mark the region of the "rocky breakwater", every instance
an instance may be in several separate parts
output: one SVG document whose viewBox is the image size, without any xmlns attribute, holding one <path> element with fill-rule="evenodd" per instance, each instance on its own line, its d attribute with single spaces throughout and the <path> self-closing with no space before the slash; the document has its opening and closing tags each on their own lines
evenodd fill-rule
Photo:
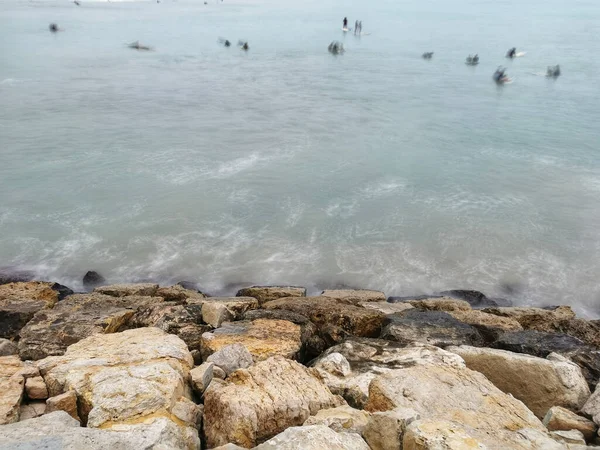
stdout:
<svg viewBox="0 0 600 450">
<path fill-rule="evenodd" d="M 449 291 L 433 297 L 387 299 L 382 292 L 363 290 L 330 290 L 309 298 L 304 288 L 283 286 L 254 286 L 242 289 L 236 297 L 211 297 L 179 285 L 164 287 L 152 283 L 102 286 L 87 294 L 73 294 L 68 288 L 52 283 L 23 281 L 0 286 L 0 448 L 104 449 L 108 448 L 305 450 L 562 449 L 582 450 L 600 443 L 598 428 L 600 421 L 600 353 L 597 322 L 577 318 L 569 307 L 548 308 L 500 307 L 500 302 L 471 291 Z"/>
</svg>

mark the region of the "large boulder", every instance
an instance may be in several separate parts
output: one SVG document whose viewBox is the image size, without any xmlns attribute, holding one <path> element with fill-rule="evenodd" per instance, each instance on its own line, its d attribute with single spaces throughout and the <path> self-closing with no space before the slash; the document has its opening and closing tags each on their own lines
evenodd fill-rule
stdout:
<svg viewBox="0 0 600 450">
<path fill-rule="evenodd" d="M 406 302 L 393 303 L 385 301 L 387 302 L 363 302 L 358 305 L 368 309 L 372 309 L 381 312 L 385 314 L 390 314 L 399 313 L 414 308 L 410 303 Z"/>
<path fill-rule="evenodd" d="M 149 283 L 139 283 L 135 284 L 119 284 L 96 287 L 93 292 L 105 295 L 117 297 L 134 296 L 155 296 L 159 288 L 159 284 Z"/>
<path fill-rule="evenodd" d="M 582 433 L 585 439 L 589 441 L 593 439 L 598 428 L 594 422 L 584 417 L 580 416 L 569 410 L 559 406 L 555 406 L 549 409 L 543 420 L 543 424 L 551 431 L 565 431 L 576 430 Z"/>
<path fill-rule="evenodd" d="M 402 436 L 402 443 L 399 448 L 406 450 L 467 450 L 471 449 L 484 450 L 488 448 L 480 441 L 471 435 L 458 423 L 437 419 L 427 419 L 410 422 Z"/>
<path fill-rule="evenodd" d="M 378 337 L 386 319 L 386 315 L 378 311 L 368 309 L 343 303 L 334 298 L 324 297 L 307 297 L 305 298 L 286 298 L 268 302 L 263 305 L 264 309 L 287 310 L 300 314 L 307 315 L 309 319 L 321 329 L 327 326 L 333 326 L 338 327 L 345 332 L 355 336 L 366 337 Z"/>
<path fill-rule="evenodd" d="M 321 294 L 322 297 L 332 298 L 344 303 L 355 305 L 366 302 L 382 302 L 386 301 L 386 297 L 383 292 L 379 291 L 360 289 L 333 289 L 329 290 L 324 290 Z"/>
<path fill-rule="evenodd" d="M 163 418 L 157 418 L 153 422 L 145 424 L 128 424 L 120 425 L 116 431 L 80 427 L 79 422 L 63 411 L 56 411 L 31 420 L 0 427 L 0 449 L 17 449 L 30 450 L 37 449 L 60 450 L 110 450 L 150 449 L 199 450 L 199 441 L 193 430 L 180 427 L 170 420 Z"/>
<path fill-rule="evenodd" d="M 35 273 L 32 271 L 12 266 L 4 266 L 0 268 L 0 285 L 17 282 L 25 282 L 30 281 L 35 279 Z"/>
<path fill-rule="evenodd" d="M 60 284 L 52 282 L 31 281 L 29 282 L 19 282 L 4 284 L 0 285 L 0 299 L 21 298 L 35 300 L 44 300 L 49 308 L 58 301 L 63 299 L 67 296 L 73 294 L 72 290 Z"/>
<path fill-rule="evenodd" d="M 215 328 L 220 327 L 223 322 L 239 320 L 246 311 L 258 308 L 258 301 L 252 297 L 210 297 L 198 302 L 202 304 L 202 317 L 204 322 L 209 324 Z"/>
<path fill-rule="evenodd" d="M 73 389 L 62 394 L 56 395 L 58 396 L 51 397 L 46 400 L 46 412 L 48 413 L 56 411 L 63 411 L 68 413 L 68 414 L 79 422 L 81 421 L 78 415 L 77 404 L 77 395 Z"/>
<path fill-rule="evenodd" d="M 204 395 L 204 431 L 209 448 L 232 443 L 248 448 L 252 447 L 269 439 L 289 427 L 302 425 L 308 418 L 322 409 L 335 407 L 343 404 L 343 399 L 332 394 L 322 382 L 301 365 L 293 361 L 278 356 L 258 363 L 248 369 L 240 369 L 230 375 L 227 381 L 213 380 Z"/>
<path fill-rule="evenodd" d="M 365 409 L 372 412 L 392 410 L 399 407 L 412 409 L 420 415 L 422 420 L 450 420 L 459 424 L 464 432 L 475 440 L 490 448 L 519 448 L 517 444 L 520 440 L 515 431 L 526 427 L 544 432 L 544 426 L 523 403 L 509 395 L 502 392 L 481 374 L 464 367 L 449 365 L 415 365 L 380 375 L 373 379 L 369 387 L 369 398 Z M 412 447 L 416 448 L 432 448 L 430 447 Z"/>
<path fill-rule="evenodd" d="M 227 345 L 210 355 L 207 359 L 207 363 L 211 363 L 220 368 L 228 375 L 236 370 L 250 367 L 253 363 L 253 358 L 245 346 L 239 343 L 234 343 L 236 344 Z"/>
<path fill-rule="evenodd" d="M 0 338 L 0 357 L 2 356 L 6 356 L 18 354 L 18 348 L 16 344 L 8 339 Z"/>
<path fill-rule="evenodd" d="M 390 322 L 382 331 L 382 338 L 392 340 L 405 345 L 410 345 L 416 343 L 424 343 L 442 347 L 450 345 L 483 345 L 483 339 L 477 329 L 456 319 L 447 313 L 440 311 L 422 311 L 413 309 L 400 313 L 389 315 Z"/>
<path fill-rule="evenodd" d="M 418 309 L 428 311 L 470 311 L 471 307 L 469 303 L 463 300 L 447 297 L 441 297 L 437 298 L 431 298 L 415 300 L 408 300 L 407 303 Z"/>
<path fill-rule="evenodd" d="M 301 326 L 285 320 L 258 319 L 253 321 L 242 321 L 225 323 L 222 327 L 203 334 L 201 348 L 202 355 L 205 360 L 213 353 L 231 344 L 241 344 L 246 347 L 256 362 L 264 360 L 272 356 L 279 355 L 293 359 L 298 359 L 302 347 L 301 334 Z"/>
<path fill-rule="evenodd" d="M 190 289 L 180 285 L 175 285 L 166 287 L 159 288 L 156 292 L 156 296 L 162 297 L 165 301 L 170 302 L 175 302 L 179 304 L 184 304 L 188 301 L 199 300 L 206 298 L 206 295 L 194 289 Z"/>
<path fill-rule="evenodd" d="M 497 330 L 498 332 L 507 331 L 519 331 L 523 329 L 519 322 L 512 318 L 499 316 L 487 313 L 480 310 L 456 310 L 452 311 L 447 311 L 451 316 L 460 321 L 476 327 L 481 331 L 485 332 L 486 331 L 490 332 L 493 330 Z"/>
<path fill-rule="evenodd" d="M 316 415 L 310 417 L 304 422 L 304 426 L 315 425 L 325 425 L 337 432 L 348 432 L 362 434 L 363 430 L 369 421 L 371 414 L 367 412 L 353 408 L 347 405 L 343 405 L 335 408 L 319 410 Z"/>
<path fill-rule="evenodd" d="M 95 271 L 87 271 L 82 280 L 83 287 L 87 291 L 91 291 L 95 288 L 102 285 L 106 284 L 106 279 L 102 275 Z"/>
<path fill-rule="evenodd" d="M 413 410 L 406 408 L 397 408 L 392 410 L 373 413 L 370 419 L 363 431 L 364 438 L 372 450 L 395 450 L 403 448 L 403 435 L 408 425 L 414 421 L 420 419 L 420 415 Z"/>
<path fill-rule="evenodd" d="M 511 302 L 505 299 L 499 298 L 489 298 L 484 294 L 478 291 L 472 290 L 462 290 L 451 290 L 440 292 L 439 295 L 464 300 L 468 302 L 473 308 L 479 308 L 499 306 L 510 306 Z"/>
<path fill-rule="evenodd" d="M 446 348 L 447 350 L 460 355 L 464 360 L 468 368 L 479 372 L 486 376 L 496 387 L 520 400 L 541 419 L 552 406 L 560 406 L 573 410 L 579 410 L 590 395 L 589 387 L 578 366 L 562 356 L 555 354 L 550 354 L 546 359 L 495 349 L 462 346 Z"/>
<path fill-rule="evenodd" d="M 92 293 L 72 295 L 56 304 L 55 308 L 39 310 L 33 318 L 20 332 L 19 353 L 22 359 L 31 359 L 36 360 L 49 356 L 63 354 L 68 346 L 94 334 L 101 333 L 114 333 L 125 328 L 138 309 L 163 300 L 161 298 L 132 296 L 122 297 L 115 297 Z"/>
<path fill-rule="evenodd" d="M 21 360 L 16 356 L 5 356 L 0 358 L 0 425 L 16 422 L 19 420 L 21 402 L 23 398 L 25 379 L 23 375 L 24 366 Z"/>
<path fill-rule="evenodd" d="M 306 297 L 306 289 L 301 287 L 285 286 L 251 286 L 253 287 L 243 288 L 237 292 L 236 296 L 243 297 L 254 297 L 259 303 L 261 305 L 269 301 L 290 297 Z"/>
<path fill-rule="evenodd" d="M 63 356 L 52 356 L 37 362 L 39 369 L 46 382 L 50 395 L 55 396 L 73 389 L 77 395 L 80 417 L 87 427 L 122 430 L 126 424 L 149 424 L 165 419 L 176 427 L 180 436 L 196 436 L 188 442 L 190 447 L 199 445 L 196 429 L 197 407 L 187 399 L 192 395 L 188 383 L 193 360 L 184 342 L 176 336 L 167 334 L 156 327 L 129 330 L 119 333 L 93 335 L 70 346 Z"/>
<path fill-rule="evenodd" d="M 325 449 L 330 450 L 369 450 L 369 447 L 363 439 L 357 433 L 337 433 L 330 428 L 323 425 L 310 425 L 312 426 L 291 427 L 264 443 L 256 447 L 255 450 L 321 450 Z"/>
<path fill-rule="evenodd" d="M 585 403 L 581 409 L 581 412 L 588 416 L 592 418 L 596 425 L 600 425 L 600 385 L 598 385 L 593 393 Z"/>
</svg>

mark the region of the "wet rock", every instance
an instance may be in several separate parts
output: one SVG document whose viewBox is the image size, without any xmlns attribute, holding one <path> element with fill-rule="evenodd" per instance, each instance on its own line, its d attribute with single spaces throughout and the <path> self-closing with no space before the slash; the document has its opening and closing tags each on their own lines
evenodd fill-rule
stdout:
<svg viewBox="0 0 600 450">
<path fill-rule="evenodd" d="M 330 450 L 369 450 L 368 446 L 362 438 L 358 434 L 352 433 L 337 433 L 330 428 L 322 425 L 311 425 L 313 426 L 293 427 L 289 428 L 266 442 L 256 447 L 255 450 L 321 450 L 325 449 Z"/>
<path fill-rule="evenodd" d="M 406 408 L 397 408 L 389 411 L 379 412 L 372 414 L 369 421 L 364 429 L 363 434 L 364 439 L 372 450 L 395 450 L 403 448 L 403 437 L 407 426 L 416 420 L 420 420 L 420 415 L 413 410 Z"/>
<path fill-rule="evenodd" d="M 479 372 L 486 376 L 496 387 L 520 400 L 540 418 L 544 417 L 547 411 L 553 406 L 560 406 L 573 410 L 578 410 L 585 402 L 590 395 L 589 388 L 578 366 L 567 359 L 557 354 L 550 354 L 547 359 L 495 349 L 460 346 L 446 349 L 461 356 L 465 362 L 468 368 Z"/>
<path fill-rule="evenodd" d="M 29 281 L 34 280 L 35 276 L 34 272 L 14 267 L 0 267 L 0 285 L 11 283 L 21 282 L 25 282 Z"/>
<path fill-rule="evenodd" d="M 220 328 L 203 334 L 201 349 L 203 358 L 207 359 L 211 354 L 231 344 L 242 344 L 250 353 L 255 361 L 260 361 L 276 355 L 280 355 L 292 359 L 298 359 L 302 347 L 301 334 L 301 327 L 291 322 L 283 320 L 276 320 L 259 319 L 252 321 L 242 321 L 226 323 Z"/>
<path fill-rule="evenodd" d="M 493 299 L 489 298 L 479 291 L 469 290 L 447 290 L 439 293 L 440 295 L 463 300 L 468 302 L 473 308 L 478 308 L 500 306 L 510 306 L 510 301 L 503 299 Z"/>
<path fill-rule="evenodd" d="M 447 311 L 451 316 L 460 321 L 476 327 L 484 338 L 488 341 L 494 341 L 501 332 L 506 331 L 518 331 L 522 330 L 522 326 L 515 320 L 511 318 L 498 316 L 478 310 L 469 310 L 467 311 Z"/>
<path fill-rule="evenodd" d="M 27 378 L 25 384 L 25 391 L 29 399 L 34 400 L 44 400 L 48 398 L 48 393 L 46 385 L 43 378 L 40 375 L 35 377 Z"/>
<path fill-rule="evenodd" d="M 190 374 L 192 382 L 192 386 L 194 390 L 198 395 L 202 395 L 212 380 L 213 376 L 213 372 L 214 362 L 206 362 L 195 368 L 190 371 Z"/>
<path fill-rule="evenodd" d="M 497 388 L 480 373 L 467 368 L 448 365 L 415 365 L 377 376 L 371 382 L 369 389 L 369 399 L 365 409 L 372 412 L 390 410 L 400 407 L 412 409 L 428 421 L 445 421 L 452 417 L 467 435 L 489 448 L 520 448 L 518 444 L 523 439 L 514 432 L 525 427 L 544 432 L 545 428 L 532 412 L 527 409 L 523 403 L 504 393 Z M 418 426 L 414 422 L 408 426 L 404 441 L 405 446 L 414 439 L 407 439 L 410 429 Z M 433 427 L 438 430 L 444 427 Z"/>
<path fill-rule="evenodd" d="M 425 419 L 415 421 L 408 425 L 406 430 L 402 438 L 402 446 L 396 448 L 402 448 L 408 450 L 462 450 L 473 449 L 484 450 L 488 448 L 480 441 L 468 433 L 459 423 L 452 422 L 445 420 Z"/>
<path fill-rule="evenodd" d="M 456 319 L 447 313 L 439 311 L 429 311 L 410 310 L 388 316 L 390 322 L 382 332 L 382 338 L 392 340 L 405 345 L 410 345 L 417 342 L 430 344 L 441 347 L 452 345 L 471 345 L 478 346 L 483 344 L 483 339 L 477 329 Z"/>
<path fill-rule="evenodd" d="M 441 297 L 439 298 L 431 298 L 407 301 L 407 303 L 420 310 L 427 311 L 471 311 L 471 307 L 469 303 L 463 300 L 447 297 Z"/>
<path fill-rule="evenodd" d="M 377 311 L 351 305 L 344 304 L 333 298 L 323 297 L 308 297 L 304 298 L 290 298 L 275 300 L 264 304 L 263 307 L 268 310 L 286 310 L 309 316 L 307 317 L 320 329 L 326 326 L 335 326 L 354 336 L 369 337 L 378 337 L 386 318 L 384 314 Z"/>
<path fill-rule="evenodd" d="M 371 414 L 351 407 L 347 405 L 343 405 L 335 408 L 319 410 L 316 415 L 310 417 L 304 422 L 304 426 L 317 425 L 323 425 L 328 427 L 337 432 L 347 432 L 356 433 L 360 435 L 370 419 Z"/>
<path fill-rule="evenodd" d="M 589 441 L 593 439 L 598 428 L 594 422 L 584 417 L 578 415 L 573 412 L 559 406 L 555 406 L 549 409 L 543 420 L 543 424 L 551 431 L 563 431 L 576 430 L 582 433 L 585 439 Z"/>
<path fill-rule="evenodd" d="M 186 440 L 186 446 L 194 448 L 200 446 L 195 423 L 171 420 L 175 415 L 175 405 L 191 395 L 187 382 L 192 364 L 192 358 L 184 342 L 176 336 L 167 334 L 157 328 L 150 327 L 109 334 L 95 334 L 70 346 L 63 356 L 52 356 L 38 362 L 39 369 L 46 382 L 50 395 L 54 396 L 73 390 L 77 395 L 79 415 L 87 427 L 107 429 L 124 430 L 130 425 L 135 428 L 139 424 L 151 424 L 163 419 L 170 423 L 164 426 L 172 427 L 179 440 Z"/>
<path fill-rule="evenodd" d="M 5 356 L 14 355 L 18 353 L 18 349 L 17 345 L 13 342 L 7 339 L 4 339 L 0 338 L 0 357 Z"/>
<path fill-rule="evenodd" d="M 17 422 L 19 418 L 21 402 L 23 398 L 25 380 L 22 374 L 24 366 L 20 359 L 16 356 L 5 356 L 0 358 L 0 425 Z"/>
<path fill-rule="evenodd" d="M 46 413 L 46 404 L 42 400 L 37 402 L 32 402 L 28 404 L 22 404 L 20 410 L 19 421 L 23 421 L 38 417 Z"/>
<path fill-rule="evenodd" d="M 94 289 L 95 293 L 116 297 L 137 296 L 156 296 L 159 286 L 158 284 L 150 283 L 138 283 L 136 284 L 118 284 L 106 286 L 101 286 Z"/>
<path fill-rule="evenodd" d="M 400 303 L 378 302 L 363 302 L 358 305 L 368 309 L 372 309 L 381 312 L 385 314 L 392 314 L 401 312 L 415 308 L 409 303 Z"/>
<path fill-rule="evenodd" d="M 165 301 L 170 302 L 174 302 L 180 304 L 185 304 L 189 300 L 201 300 L 207 298 L 204 294 L 196 290 L 191 289 L 187 289 L 180 285 L 176 285 L 172 286 L 159 288 L 156 292 L 156 296 L 162 297 Z"/>
<path fill-rule="evenodd" d="M 153 303 L 163 301 L 159 298 L 130 296 L 119 298 L 93 293 L 91 294 L 79 294 L 73 295 L 60 302 L 52 309 L 44 309 L 37 312 L 33 318 L 20 332 L 19 353 L 22 359 L 31 359 L 36 360 L 52 355 L 62 355 L 68 346 L 96 333 L 114 333 L 126 327 L 128 322 L 134 315 L 137 310 Z"/>
<path fill-rule="evenodd" d="M 343 404 L 343 400 L 331 394 L 325 385 L 300 364 L 282 357 L 274 357 L 248 368 L 236 371 L 225 381 L 214 380 L 205 392 L 204 430 L 209 448 L 232 443 L 249 448 L 267 440 L 289 427 L 301 425 L 312 415 L 316 414 L 320 409 L 332 408 Z"/>
<path fill-rule="evenodd" d="M 77 396 L 74 390 L 70 390 L 66 392 L 52 397 L 51 397 L 46 400 L 46 412 L 49 413 L 56 411 L 63 411 L 67 413 L 79 422 L 80 420 L 78 415 L 77 402 Z"/>
<path fill-rule="evenodd" d="M 0 427 L 0 448 L 80 450 L 104 450 L 108 449 L 123 450 L 135 448 L 144 449 L 196 450 L 200 448 L 198 438 L 193 436 L 194 431 L 183 430 L 168 419 L 159 417 L 148 423 L 120 425 L 117 431 L 102 430 L 94 428 L 81 427 L 78 421 L 61 410 L 27 421 Z"/>
<path fill-rule="evenodd" d="M 88 271 L 84 276 L 82 281 L 84 289 L 87 291 L 91 291 L 97 287 L 101 286 L 106 284 L 106 279 L 102 275 L 95 271 Z"/>
<path fill-rule="evenodd" d="M 301 287 L 285 286 L 253 286 L 248 288 L 244 288 L 238 291 L 236 295 L 240 297 L 251 297 L 256 298 L 260 305 L 261 305 L 269 301 L 276 300 L 281 298 L 296 297 L 306 297 L 306 289 Z"/>
<path fill-rule="evenodd" d="M 226 345 L 222 347 L 207 358 L 207 362 L 211 363 L 220 368 L 228 375 L 241 368 L 245 368 L 250 367 L 253 363 L 252 356 L 243 344 L 235 343 L 234 344 Z"/>
<path fill-rule="evenodd" d="M 367 302 L 386 302 L 386 297 L 384 293 L 380 291 L 356 289 L 331 289 L 329 290 L 324 290 L 321 294 L 321 296 L 335 299 L 343 303 L 348 304 L 356 305 Z"/>
</svg>

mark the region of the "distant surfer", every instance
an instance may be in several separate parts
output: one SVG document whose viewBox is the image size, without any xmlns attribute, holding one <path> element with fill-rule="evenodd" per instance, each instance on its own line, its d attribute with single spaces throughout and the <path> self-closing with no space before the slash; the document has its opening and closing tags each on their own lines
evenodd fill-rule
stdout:
<svg viewBox="0 0 600 450">
<path fill-rule="evenodd" d="M 128 47 L 133 49 L 140 50 L 148 51 L 151 50 L 151 47 L 143 45 L 140 44 L 139 41 L 135 41 L 128 45 Z"/>
<path fill-rule="evenodd" d="M 547 71 L 547 77 L 555 77 L 553 78 L 560 76 L 561 72 L 559 64 L 555 66 L 548 66 Z"/>
<path fill-rule="evenodd" d="M 361 34 L 362 32 L 362 21 L 358 21 L 358 33 Z"/>
<path fill-rule="evenodd" d="M 422 54 L 422 57 L 425 59 L 432 59 L 434 52 L 426 52 Z"/>
<path fill-rule="evenodd" d="M 506 58 L 510 58 L 512 59 L 516 57 L 517 53 L 516 48 L 514 47 L 510 49 L 509 49 L 506 56 L 508 57 Z"/>
<path fill-rule="evenodd" d="M 343 29 L 347 30 L 348 21 L 347 17 L 344 17 L 343 22 Z"/>
<path fill-rule="evenodd" d="M 53 33 L 55 33 L 59 31 L 59 28 L 57 24 L 55 23 L 51 23 L 49 26 L 49 30 Z"/>
<path fill-rule="evenodd" d="M 226 47 L 230 47 L 231 45 L 230 41 L 226 40 L 225 39 L 224 46 Z"/>
<path fill-rule="evenodd" d="M 510 81 L 509 77 L 506 74 L 506 70 L 502 67 L 498 67 L 493 76 L 494 81 L 499 84 L 502 84 L 508 81 Z"/>
<path fill-rule="evenodd" d="M 249 50 L 249 47 L 247 42 L 246 42 L 242 45 L 241 49 L 242 47 L 242 50 L 247 51 Z"/>
<path fill-rule="evenodd" d="M 78 0 L 74 0 L 74 4 L 78 6 L 80 6 L 80 2 Z"/>
<path fill-rule="evenodd" d="M 358 33 L 359 29 L 359 24 L 358 20 L 355 21 L 354 34 L 356 35 Z"/>
</svg>

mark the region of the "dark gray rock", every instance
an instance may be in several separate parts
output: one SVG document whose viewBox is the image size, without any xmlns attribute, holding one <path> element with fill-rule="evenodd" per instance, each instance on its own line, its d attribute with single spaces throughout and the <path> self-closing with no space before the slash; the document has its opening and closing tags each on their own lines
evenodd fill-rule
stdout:
<svg viewBox="0 0 600 450">
<path fill-rule="evenodd" d="M 455 298 L 467 301 L 473 308 L 479 308 L 495 306 L 511 306 L 512 303 L 508 300 L 499 298 L 489 298 L 484 294 L 478 291 L 472 290 L 448 290 L 439 293 L 439 295 Z"/>
<path fill-rule="evenodd" d="M 58 283 L 53 283 L 50 288 L 57 292 L 58 292 L 58 301 L 62 300 L 66 297 L 73 294 L 75 292 L 74 291 L 66 286 L 62 285 Z"/>
<path fill-rule="evenodd" d="M 452 345 L 460 345 L 481 346 L 484 342 L 478 330 L 472 326 L 461 322 L 445 312 L 437 311 L 423 311 L 413 309 L 398 313 L 387 316 L 390 322 L 383 330 L 382 338 L 395 341 L 405 345 L 409 345 L 415 342 L 425 343 L 441 347 Z"/>
<path fill-rule="evenodd" d="M 95 288 L 106 284 L 105 278 L 100 274 L 94 271 L 88 271 L 83 278 L 83 286 L 87 291 L 91 291 Z"/>
<path fill-rule="evenodd" d="M 0 267 L 0 284 L 6 284 L 16 282 L 24 282 L 33 280 L 35 277 L 35 272 L 8 266 L 10 267 Z"/>
<path fill-rule="evenodd" d="M 387 302 L 390 303 L 398 303 L 407 302 L 413 300 L 422 300 L 439 298 L 443 298 L 443 296 L 441 295 L 421 295 L 419 296 L 392 296 L 388 297 Z"/>
</svg>

